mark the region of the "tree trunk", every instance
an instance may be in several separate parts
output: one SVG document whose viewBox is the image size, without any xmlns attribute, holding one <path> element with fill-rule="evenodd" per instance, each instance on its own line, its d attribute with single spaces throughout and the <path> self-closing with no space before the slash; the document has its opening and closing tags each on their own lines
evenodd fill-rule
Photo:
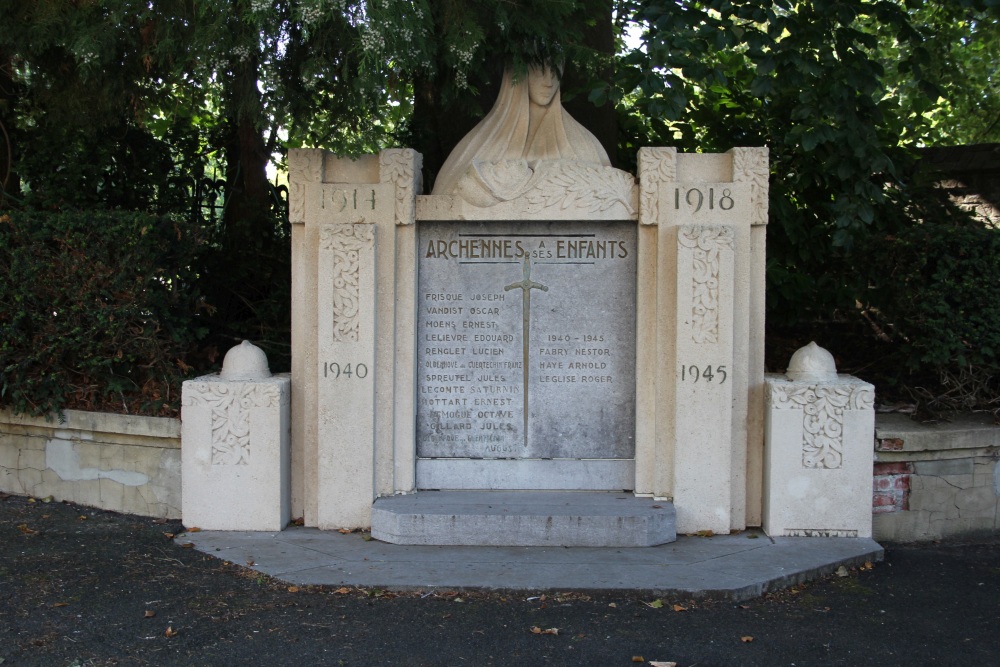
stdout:
<svg viewBox="0 0 1000 667">
<path fill-rule="evenodd" d="M 593 133 L 601 143 L 607 152 L 613 165 L 618 165 L 618 122 L 614 106 L 608 102 L 598 107 L 593 105 L 587 98 L 591 82 L 590 77 L 571 68 L 567 68 L 562 86 L 563 90 L 583 88 L 583 93 L 564 103 L 564 107 L 572 117 Z M 615 38 L 612 17 L 612 0 L 587 0 L 582 5 L 576 16 L 583 36 L 583 46 L 609 58 L 610 63 L 597 74 L 600 80 L 610 84 L 614 76 L 613 66 L 610 61 L 615 52 Z M 586 20 L 596 18 L 596 22 L 588 25 Z"/>
<path fill-rule="evenodd" d="M 272 223 L 270 189 L 266 171 L 268 157 L 260 124 L 261 96 L 257 87 L 258 69 L 256 57 L 251 57 L 237 64 L 227 97 L 228 135 L 226 141 L 226 201 L 223 219 L 225 238 L 230 242 L 249 243 L 253 246 L 266 242 Z"/>
<path fill-rule="evenodd" d="M 19 179 L 14 169 L 16 132 L 15 109 L 17 98 L 17 84 L 14 80 L 13 71 L 13 61 L 9 54 L 0 51 L 0 208 L 7 203 L 7 193 L 16 197 L 20 191 L 20 184 Z"/>
</svg>

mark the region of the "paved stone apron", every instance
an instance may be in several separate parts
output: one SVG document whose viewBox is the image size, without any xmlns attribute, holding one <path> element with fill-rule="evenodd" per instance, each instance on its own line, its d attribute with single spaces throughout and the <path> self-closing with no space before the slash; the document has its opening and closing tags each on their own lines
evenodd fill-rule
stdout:
<svg viewBox="0 0 1000 667">
<path fill-rule="evenodd" d="M 198 550 L 297 585 L 353 586 L 397 590 L 428 589 L 567 590 L 624 590 L 647 591 L 660 595 L 676 595 L 744 600 L 832 573 L 842 565 L 849 567 L 882 560 L 883 547 L 869 538 L 769 537 L 758 531 L 708 537 L 684 536 L 667 545 L 637 548 L 493 547 L 400 546 L 381 542 L 364 533 L 345 534 L 295 526 L 279 533 L 211 531 L 181 534 L 175 539 L 181 544 L 192 542 Z"/>
</svg>

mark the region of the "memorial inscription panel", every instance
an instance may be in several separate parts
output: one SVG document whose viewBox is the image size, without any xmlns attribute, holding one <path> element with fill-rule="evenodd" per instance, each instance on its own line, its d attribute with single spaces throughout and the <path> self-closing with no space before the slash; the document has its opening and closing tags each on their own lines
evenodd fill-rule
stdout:
<svg viewBox="0 0 1000 667">
<path fill-rule="evenodd" d="M 636 224 L 609 222 L 460 222 L 421 222 L 418 229 L 417 352 L 417 455 L 422 458 L 534 459 L 630 459 L 634 457 L 635 380 Z"/>
</svg>

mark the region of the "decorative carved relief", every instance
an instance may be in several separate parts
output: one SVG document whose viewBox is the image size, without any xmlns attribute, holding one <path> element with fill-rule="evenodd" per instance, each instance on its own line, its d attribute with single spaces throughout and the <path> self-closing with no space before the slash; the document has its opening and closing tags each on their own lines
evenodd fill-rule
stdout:
<svg viewBox="0 0 1000 667">
<path fill-rule="evenodd" d="M 723 248 L 732 249 L 734 241 L 733 229 L 726 227 L 714 227 L 686 226 L 680 229 L 678 238 L 680 245 L 692 251 L 692 333 L 694 343 L 718 343 L 719 327 L 719 278 L 721 266 L 720 258 Z"/>
<path fill-rule="evenodd" d="M 767 224 L 768 217 L 769 179 L 768 148 L 733 148 L 733 181 L 750 183 L 751 211 L 751 225 L 758 225 Z"/>
<path fill-rule="evenodd" d="M 333 325 L 333 340 L 337 342 L 357 342 L 359 338 L 359 311 L 360 297 L 359 284 L 361 251 L 373 245 L 373 232 L 372 225 L 364 224 L 346 224 L 344 225 L 329 225 L 322 228 L 320 241 L 322 250 L 333 251 L 333 305 L 332 309 Z"/>
<path fill-rule="evenodd" d="M 776 409 L 801 409 L 804 413 L 802 463 L 804 468 L 838 469 L 843 466 L 843 427 L 845 410 L 872 410 L 874 403 L 874 393 L 871 385 L 859 383 L 855 384 L 813 384 L 809 385 L 795 384 L 771 384 L 772 390 L 769 396 L 770 405 Z"/>
<path fill-rule="evenodd" d="M 616 206 L 622 207 L 628 217 L 634 216 L 635 211 L 632 202 L 633 177 L 626 172 L 609 167 L 603 167 L 565 161 L 540 163 L 536 171 L 538 178 L 524 196 L 529 204 L 526 212 L 534 214 L 550 208 L 566 209 L 571 207 L 591 213 L 605 212 Z"/>
<path fill-rule="evenodd" d="M 186 384 L 183 405 L 210 407 L 212 436 L 211 443 L 211 465 L 248 465 L 251 447 L 250 411 L 255 408 L 271 408 L 280 406 L 287 395 L 282 393 L 277 385 L 260 383 L 192 382 Z"/>
<path fill-rule="evenodd" d="M 578 211 L 582 214 L 602 213 L 615 217 L 634 217 L 634 177 L 629 173 L 610 167 L 567 160 L 555 160 L 532 162 L 522 159 L 493 162 L 474 162 L 456 186 L 455 196 L 478 208 L 489 208 L 505 202 L 523 202 L 525 214 L 533 215 L 552 209 Z"/>
<path fill-rule="evenodd" d="M 320 183 L 322 176 L 323 152 L 317 149 L 290 149 L 289 154 L 288 166 L 289 192 L 289 218 L 292 223 L 305 223 L 305 196 L 307 183 Z"/>
<path fill-rule="evenodd" d="M 415 219 L 415 197 L 422 191 L 422 155 L 413 149 L 389 149 L 379 152 L 381 182 L 395 185 L 395 224 L 400 225 L 413 224 Z"/>
<path fill-rule="evenodd" d="M 640 211 L 639 220 L 641 224 L 657 224 L 659 215 L 658 200 L 659 189 L 662 184 L 676 181 L 676 148 L 661 147 L 657 148 L 644 147 L 638 150 L 638 177 L 640 186 L 639 199 L 639 207 Z"/>
</svg>

